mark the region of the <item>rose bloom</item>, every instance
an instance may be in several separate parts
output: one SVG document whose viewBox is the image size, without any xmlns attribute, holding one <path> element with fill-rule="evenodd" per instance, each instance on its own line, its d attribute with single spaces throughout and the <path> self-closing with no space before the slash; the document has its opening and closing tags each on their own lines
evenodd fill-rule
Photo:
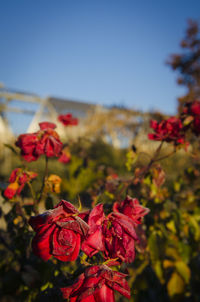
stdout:
<svg viewBox="0 0 200 302">
<path fill-rule="evenodd" d="M 71 153 L 70 155 L 69 149 L 70 148 L 66 147 L 62 149 L 61 154 L 58 160 L 60 162 L 65 164 L 70 162 L 71 158 Z"/>
<path fill-rule="evenodd" d="M 78 256 L 80 248 L 81 242 L 86 235 L 88 231 L 89 226 L 78 216 L 79 212 L 72 204 L 64 200 L 62 200 L 59 204 L 52 209 L 45 212 L 44 213 L 30 218 L 29 223 L 32 227 L 36 233 L 36 234 L 32 241 L 32 247 L 34 253 L 45 261 L 46 261 L 52 256 L 62 261 L 71 261 L 75 260 Z"/>
<path fill-rule="evenodd" d="M 33 179 L 38 175 L 37 173 L 29 171 L 24 171 L 24 170 L 20 168 L 17 168 L 13 170 L 10 176 L 9 181 L 10 183 L 4 192 L 4 196 L 8 198 L 8 199 L 12 199 L 15 195 L 19 195 L 23 189 L 26 183 L 30 182 Z"/>
<path fill-rule="evenodd" d="M 185 143 L 185 136 L 183 132 L 183 126 L 181 120 L 175 117 L 172 117 L 166 120 L 162 120 L 159 124 L 157 121 L 151 119 L 150 126 L 155 132 L 155 133 L 148 134 L 148 138 L 152 140 L 161 141 L 172 142 L 177 145 L 177 144 L 181 144 Z"/>
<path fill-rule="evenodd" d="M 38 132 L 30 134 L 23 134 L 19 136 L 16 142 L 16 146 L 18 146 L 21 150 L 21 154 L 24 159 L 29 162 L 33 161 L 38 159 L 40 155 L 45 155 L 48 157 L 57 157 L 61 155 L 62 145 L 59 136 L 55 130 L 56 126 L 54 123 L 44 122 L 39 124 L 40 128 Z"/>
<path fill-rule="evenodd" d="M 138 238 L 135 230 L 133 221 L 129 217 L 125 215 L 120 213 L 116 213 L 112 212 L 107 217 L 103 225 L 103 234 L 105 243 L 105 247 L 104 254 L 106 258 L 119 258 L 121 261 L 129 263 L 133 262 L 135 258 L 135 242 L 138 242 Z"/>
<path fill-rule="evenodd" d="M 190 125 L 192 130 L 197 136 L 200 135 L 200 101 L 195 100 L 194 102 L 190 102 L 186 103 L 183 109 L 183 113 L 185 116 L 187 121 L 188 116 L 190 117 L 189 120 L 189 125 L 186 125 L 186 128 L 190 127 Z"/>
<path fill-rule="evenodd" d="M 78 125 L 78 119 L 72 116 L 72 114 L 68 113 L 69 114 L 60 115 L 58 116 L 58 120 L 65 126 L 74 126 Z"/>
<path fill-rule="evenodd" d="M 138 200 L 135 198 L 131 198 L 130 196 L 126 196 L 125 200 L 121 202 L 115 202 L 113 206 L 113 211 L 121 213 L 131 218 L 135 225 L 143 223 L 142 222 L 142 218 L 149 213 L 150 210 L 140 205 Z"/>
<path fill-rule="evenodd" d="M 68 299 L 68 301 L 73 302 L 79 301 L 84 302 L 115 302 L 114 291 L 115 290 L 130 300 L 130 289 L 127 282 L 125 278 L 126 276 L 125 274 L 115 271 L 105 265 L 100 266 L 96 265 L 88 268 L 79 277 L 75 282 L 75 283 L 70 286 L 61 289 L 64 299 Z"/>
<path fill-rule="evenodd" d="M 37 151 L 37 145 L 39 141 L 39 140 L 36 134 L 35 133 L 31 134 L 21 134 L 18 138 L 15 145 L 21 149 L 21 155 L 25 160 L 29 162 L 34 161 L 38 159 L 39 155 Z"/>
<path fill-rule="evenodd" d="M 103 209 L 103 204 L 98 204 L 98 205 L 94 207 L 90 213 L 86 213 L 86 217 L 82 218 L 89 224 L 89 229 L 87 237 L 87 239 L 83 241 L 81 249 L 90 257 L 91 257 L 100 251 L 104 251 L 105 247 L 104 242 L 103 230 L 102 229 L 103 223 L 105 219 L 105 215 Z"/>
<path fill-rule="evenodd" d="M 135 241 L 138 241 L 133 222 L 130 218 L 123 214 L 119 213 L 110 213 L 106 218 L 103 209 L 103 205 L 99 204 L 91 211 L 86 221 L 87 221 L 90 228 L 87 236 L 82 245 L 82 250 L 90 257 L 94 255 L 100 251 L 102 251 L 106 259 L 114 258 L 118 258 L 122 261 L 130 263 L 134 261 L 135 255 Z"/>
<path fill-rule="evenodd" d="M 54 123 L 44 122 L 39 124 L 40 128 L 40 131 L 38 131 L 39 142 L 37 145 L 37 152 L 40 154 L 44 154 L 48 157 L 52 157 L 56 156 L 56 157 L 60 156 L 63 144 L 61 142 L 59 136 L 55 130 L 56 126 Z"/>
</svg>

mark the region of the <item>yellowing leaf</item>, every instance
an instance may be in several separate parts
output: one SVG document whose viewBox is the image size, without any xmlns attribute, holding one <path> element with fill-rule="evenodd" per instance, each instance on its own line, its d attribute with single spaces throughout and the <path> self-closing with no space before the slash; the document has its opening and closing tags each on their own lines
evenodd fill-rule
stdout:
<svg viewBox="0 0 200 302">
<path fill-rule="evenodd" d="M 178 261 L 175 263 L 178 274 L 179 273 L 186 283 L 190 283 L 189 282 L 191 274 L 190 268 L 188 266 L 185 262 L 182 261 Z"/>
<path fill-rule="evenodd" d="M 179 182 L 175 182 L 174 185 L 174 190 L 177 192 L 181 191 L 180 190 L 181 184 Z"/>
<path fill-rule="evenodd" d="M 166 268 L 173 267 L 174 266 L 174 262 L 166 259 L 163 261 L 163 267 Z"/>
<path fill-rule="evenodd" d="M 185 288 L 185 284 L 183 280 L 178 273 L 174 272 L 171 277 L 167 285 L 167 287 L 168 293 L 170 297 L 173 296 L 177 294 L 179 294 L 183 293 Z"/>
<path fill-rule="evenodd" d="M 168 229 L 174 233 L 176 233 L 176 229 L 175 224 L 173 220 L 172 220 L 170 221 L 166 224 L 166 225 Z"/>
<path fill-rule="evenodd" d="M 156 274 L 158 277 L 161 283 L 164 283 L 163 272 L 161 264 L 161 261 L 156 261 L 154 265 L 154 267 Z"/>
</svg>

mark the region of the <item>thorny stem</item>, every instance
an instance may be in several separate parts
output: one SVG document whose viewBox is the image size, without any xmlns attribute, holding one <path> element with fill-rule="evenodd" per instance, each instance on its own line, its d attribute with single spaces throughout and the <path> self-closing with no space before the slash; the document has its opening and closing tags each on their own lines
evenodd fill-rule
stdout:
<svg viewBox="0 0 200 302">
<path fill-rule="evenodd" d="M 176 150 L 173 150 L 172 152 L 166 155 L 154 160 L 154 162 L 160 161 L 169 157 L 175 153 L 176 153 Z"/>
<path fill-rule="evenodd" d="M 154 162 L 161 160 L 165 158 L 164 156 L 158 159 L 157 158 L 160 152 L 163 145 L 163 141 L 162 141 L 156 150 L 148 165 L 146 167 L 142 172 L 140 176 L 141 181 L 149 171 Z M 124 183 L 122 188 L 118 194 L 118 200 L 120 200 L 121 195 L 127 188 L 128 190 L 129 185 L 132 183 L 133 179 L 132 177 L 130 180 L 129 180 Z M 167 156 L 165 157 L 167 157 L 171 155 L 171 154 Z M 174 150 L 173 153 L 175 152 Z"/>
</svg>

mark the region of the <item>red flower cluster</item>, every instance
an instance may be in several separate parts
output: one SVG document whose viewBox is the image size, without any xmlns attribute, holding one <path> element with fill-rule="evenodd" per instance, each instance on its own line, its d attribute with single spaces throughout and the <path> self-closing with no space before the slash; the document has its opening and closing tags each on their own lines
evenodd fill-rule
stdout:
<svg viewBox="0 0 200 302">
<path fill-rule="evenodd" d="M 62 200 L 53 210 L 49 210 L 42 214 L 30 218 L 29 223 L 36 232 L 36 234 L 32 241 L 32 245 L 34 253 L 46 261 L 52 256 L 62 261 L 69 261 L 76 260 L 79 254 L 80 248 L 90 257 L 101 251 L 109 266 L 118 264 L 123 261 L 129 263 L 135 260 L 135 242 L 139 241 L 135 228 L 141 223 L 141 219 L 150 211 L 146 208 L 142 207 L 137 200 L 127 196 L 125 200 L 120 203 L 116 202 L 113 208 L 113 212 L 106 217 L 104 213 L 102 204 L 98 204 L 93 210 L 81 213 L 69 202 Z M 94 301 L 105 302 L 109 301 L 114 302 L 114 289 L 126 297 L 130 299 L 130 289 L 125 279 L 126 275 L 111 269 L 104 264 L 92 266 L 87 268 L 72 285 L 61 289 L 64 298 L 71 302 L 80 301 L 85 302 Z"/>
<path fill-rule="evenodd" d="M 156 132 L 154 133 L 148 134 L 148 138 L 152 140 L 161 141 L 172 142 L 176 145 L 185 143 L 185 136 L 183 131 L 183 127 L 182 123 L 180 119 L 175 117 L 170 118 L 166 120 L 162 120 L 159 124 L 156 120 L 151 120 L 150 125 L 150 127 Z"/>
<path fill-rule="evenodd" d="M 122 295 L 130 299 L 130 289 L 126 280 L 125 279 L 126 275 L 116 271 L 114 271 L 105 265 L 99 266 L 98 265 L 87 268 L 84 273 L 81 274 L 74 284 L 70 286 L 61 289 L 64 299 L 69 299 L 70 302 L 82 301 L 83 302 L 115 302 L 114 294 L 114 290 L 118 291 Z"/>
<path fill-rule="evenodd" d="M 33 229 L 37 232 L 33 239 L 32 244 L 33 251 L 36 255 L 40 257 L 45 261 L 46 261 L 52 256 L 62 261 L 71 261 L 75 260 L 78 256 L 80 250 L 81 242 L 86 235 L 89 227 L 78 215 L 79 213 L 77 209 L 70 203 L 64 200 L 62 200 L 53 210 L 49 210 L 39 215 L 30 218 L 29 222 Z"/>
<path fill-rule="evenodd" d="M 115 203 L 113 208 L 114 212 L 110 213 L 106 218 L 103 209 L 103 205 L 101 204 L 97 205 L 90 213 L 89 216 L 86 216 L 86 220 L 90 228 L 88 234 L 86 238 L 82 244 L 82 250 L 90 257 L 94 255 L 100 251 L 102 251 L 106 259 L 114 258 L 118 258 L 122 261 L 130 263 L 134 261 L 135 255 L 135 243 L 139 240 L 135 231 L 135 226 L 139 223 L 141 223 L 141 218 L 149 212 L 149 210 L 139 205 L 138 201 L 127 196 L 127 197 L 121 204 Z"/>
<path fill-rule="evenodd" d="M 188 125 L 188 116 L 189 118 L 189 125 L 194 133 L 198 136 L 199 134 L 200 136 L 200 101 L 197 101 L 197 100 L 193 102 L 186 103 L 184 109 L 183 107 L 183 111 L 184 119 L 183 117 L 184 122 L 182 123 L 186 124 L 186 128 Z"/>
<path fill-rule="evenodd" d="M 28 171 L 24 171 L 24 170 L 20 168 L 17 168 L 13 170 L 10 176 L 9 181 L 10 183 L 4 192 L 4 196 L 9 199 L 11 199 L 16 195 L 20 195 L 20 194 L 26 183 L 27 183 L 36 177 L 37 177 L 38 174 L 34 172 Z"/>
<path fill-rule="evenodd" d="M 73 115 L 69 113 L 64 115 L 60 115 L 59 114 L 58 119 L 64 126 L 74 126 L 78 125 L 78 119 L 72 116 Z"/>
<path fill-rule="evenodd" d="M 61 155 L 62 145 L 59 136 L 55 130 L 56 126 L 54 123 L 44 122 L 39 124 L 40 128 L 39 132 L 28 134 L 23 134 L 19 136 L 16 142 L 16 146 L 18 146 L 21 150 L 21 154 L 24 159 L 29 162 L 37 160 L 40 156 L 44 154 L 48 157 L 58 157 Z"/>
</svg>

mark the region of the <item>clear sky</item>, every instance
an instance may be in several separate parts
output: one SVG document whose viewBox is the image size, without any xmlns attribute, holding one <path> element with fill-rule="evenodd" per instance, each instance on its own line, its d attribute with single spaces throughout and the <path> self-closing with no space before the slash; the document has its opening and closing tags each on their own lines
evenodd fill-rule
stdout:
<svg viewBox="0 0 200 302">
<path fill-rule="evenodd" d="M 188 18 L 200 20 L 200 0 L 194 0 L 56 0 L 0 0 L 0 35 L 1 39 L 0 54 L 0 81 L 7 87 L 35 93 L 44 96 L 48 95 L 107 105 L 123 105 L 131 108 L 145 110 L 154 110 L 158 109 L 166 113 L 175 114 L 177 105 L 176 98 L 185 91 L 176 84 L 176 75 L 165 63 L 170 54 L 180 52 L 179 44 L 184 35 Z"/>
</svg>

